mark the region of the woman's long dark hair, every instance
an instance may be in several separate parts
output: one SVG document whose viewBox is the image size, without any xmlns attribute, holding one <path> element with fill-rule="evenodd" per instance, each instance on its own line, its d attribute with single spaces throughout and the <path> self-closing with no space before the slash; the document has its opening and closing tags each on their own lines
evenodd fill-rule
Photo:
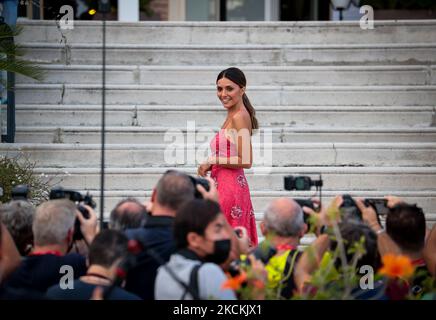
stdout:
<svg viewBox="0 0 436 320">
<path fill-rule="evenodd" d="M 222 78 L 226 78 L 237 84 L 240 88 L 245 87 L 247 82 L 244 73 L 239 69 L 235 67 L 231 67 L 220 72 L 217 78 L 216 82 Z M 258 121 L 255 115 L 255 110 L 250 101 L 244 92 L 243 99 L 243 103 L 246 109 L 250 115 L 252 127 L 252 129 L 259 129 Z"/>
</svg>

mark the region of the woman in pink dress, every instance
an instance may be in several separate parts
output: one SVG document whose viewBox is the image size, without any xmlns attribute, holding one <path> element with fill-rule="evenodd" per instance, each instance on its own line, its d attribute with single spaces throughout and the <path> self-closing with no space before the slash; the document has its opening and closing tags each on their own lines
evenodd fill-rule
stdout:
<svg viewBox="0 0 436 320">
<path fill-rule="evenodd" d="M 245 93 L 246 79 L 242 71 L 236 67 L 221 71 L 217 78 L 217 95 L 227 112 L 227 117 L 219 132 L 215 136 L 210 143 L 212 155 L 207 161 L 199 166 L 198 171 L 199 176 L 206 176 L 207 172 L 211 170 L 211 178 L 215 180 L 219 196 L 221 208 L 231 226 L 236 227 L 241 226 L 246 228 L 252 246 L 257 246 L 258 242 L 254 211 L 251 201 L 249 187 L 243 170 L 252 167 L 252 152 L 251 137 L 253 129 L 259 129 L 254 109 Z"/>
</svg>

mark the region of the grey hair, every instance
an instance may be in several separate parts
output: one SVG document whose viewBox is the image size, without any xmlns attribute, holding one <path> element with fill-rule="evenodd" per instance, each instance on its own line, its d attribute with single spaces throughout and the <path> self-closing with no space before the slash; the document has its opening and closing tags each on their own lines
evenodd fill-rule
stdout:
<svg viewBox="0 0 436 320">
<path fill-rule="evenodd" d="M 190 200 L 194 199 L 194 185 L 190 179 L 189 176 L 184 173 L 172 170 L 163 175 L 160 179 L 156 187 L 156 192 L 157 202 L 161 205 L 169 208 L 173 210 L 178 210 L 183 203 Z"/>
<path fill-rule="evenodd" d="M 75 222 L 77 209 L 75 205 L 72 201 L 64 199 L 60 199 L 56 200 L 51 200 L 43 203 L 37 207 L 35 216 L 32 227 L 34 236 L 34 241 L 35 245 L 43 246 L 46 245 L 61 244 L 66 239 L 69 230 L 73 228 Z"/>
<path fill-rule="evenodd" d="M 295 237 L 299 235 L 304 226 L 304 216 L 302 208 L 295 202 L 295 205 L 285 209 L 277 207 L 273 200 L 266 208 L 264 212 L 264 221 L 266 229 L 276 235 L 284 237 Z"/>
<path fill-rule="evenodd" d="M 27 245 L 31 244 L 32 238 L 33 240 L 32 226 L 35 213 L 35 208 L 30 202 L 21 200 L 14 200 L 16 201 L 11 201 L 0 206 L 0 216 L 3 223 L 7 228 L 13 239 L 19 251 L 23 256 Z"/>
</svg>

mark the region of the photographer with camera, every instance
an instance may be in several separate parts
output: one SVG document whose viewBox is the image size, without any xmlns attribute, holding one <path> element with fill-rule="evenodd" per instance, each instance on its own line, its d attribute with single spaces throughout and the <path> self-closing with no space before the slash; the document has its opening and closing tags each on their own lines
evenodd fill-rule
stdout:
<svg viewBox="0 0 436 320">
<path fill-rule="evenodd" d="M 361 212 L 364 220 L 378 235 L 378 246 L 381 256 L 389 253 L 400 254 L 406 256 L 411 260 L 415 268 L 415 274 L 409 282 L 409 292 L 413 295 L 417 295 L 423 293 L 424 287 L 423 281 L 430 275 L 431 267 L 427 265 L 424 255 L 425 251 L 426 239 L 426 222 L 424 213 L 421 208 L 416 205 L 407 204 L 399 198 L 395 197 L 386 197 L 389 211 L 386 217 L 386 229 L 384 229 L 377 220 L 377 213 L 374 208 L 365 206 L 361 198 L 355 201 Z"/>
<path fill-rule="evenodd" d="M 44 294 L 48 287 L 58 283 L 62 275 L 60 272 L 61 267 L 66 265 L 71 266 L 74 272 L 74 277 L 76 278 L 86 273 L 86 260 L 84 256 L 74 253 L 68 253 L 72 247 L 76 219 L 80 220 L 80 228 L 84 238 L 87 243 L 91 243 L 97 232 L 97 216 L 91 207 L 84 205 L 90 215 L 88 219 L 84 218 L 73 202 L 65 199 L 46 201 L 37 207 L 32 227 L 34 238 L 34 249 L 21 263 L 17 270 L 11 275 L 6 284 L 7 287 L 24 290 L 36 291 Z"/>
<path fill-rule="evenodd" d="M 291 298 L 295 288 L 295 284 L 293 278 L 294 267 L 301 254 L 298 250 L 301 239 L 307 230 L 307 226 L 304 221 L 302 208 L 294 200 L 287 198 L 280 198 L 272 201 L 267 207 L 264 212 L 264 217 L 260 227 L 265 239 L 255 250 L 253 255 L 264 263 L 268 274 L 268 287 L 277 291 L 277 296 L 286 299 Z"/>
<path fill-rule="evenodd" d="M 126 234 L 129 239 L 135 239 L 146 245 L 157 253 L 164 262 L 168 261 L 170 257 L 176 250 L 173 234 L 173 225 L 175 216 L 177 211 L 184 202 L 194 199 L 195 193 L 195 187 L 188 175 L 178 171 L 172 170 L 165 173 L 159 180 L 156 186 L 152 191 L 151 202 L 148 206 L 150 211 L 143 227 L 139 228 L 126 230 Z M 138 255 L 138 267 L 132 269 L 127 276 L 126 287 L 127 290 L 136 294 L 146 300 L 150 300 L 154 298 L 154 283 L 156 275 L 156 270 L 160 266 L 160 262 L 153 258 L 145 251 Z"/>
<path fill-rule="evenodd" d="M 145 206 L 150 210 L 143 228 L 130 229 L 125 232 L 128 238 L 133 240 L 137 240 L 147 248 L 137 256 L 137 265 L 130 270 L 127 276 L 126 289 L 136 294 L 146 300 L 154 299 L 154 286 L 157 269 L 161 264 L 167 262 L 172 254 L 176 251 L 176 247 L 173 232 L 174 221 L 177 211 L 182 204 L 195 198 L 207 199 L 218 203 L 218 193 L 213 180 L 209 177 L 202 179 L 191 177 L 184 173 L 174 170 L 169 170 L 161 177 L 152 193 L 151 201 Z M 240 239 L 237 237 L 230 225 L 226 224 L 225 227 L 231 235 L 231 252 L 228 260 L 223 263 L 223 268 L 228 268 L 231 260 L 238 258 L 241 253 L 245 253 L 248 249 L 248 236 L 246 231 L 242 230 Z M 152 257 L 148 251 L 150 250 L 159 257 Z"/>
<path fill-rule="evenodd" d="M 298 292 L 301 294 L 309 293 L 312 289 L 309 284 L 313 274 L 319 267 L 325 253 L 335 251 L 338 246 L 343 246 L 343 256 L 339 255 L 334 263 L 336 267 L 343 267 L 343 263 L 351 263 L 354 253 L 353 246 L 363 238 L 364 253 L 355 263 L 356 275 L 361 266 L 370 266 L 376 271 L 380 266 L 380 256 L 377 249 L 377 236 L 375 232 L 360 219 L 358 214 L 354 211 L 358 208 L 351 201 L 349 196 L 336 196 L 332 201 L 328 208 L 322 207 L 319 213 L 307 207 L 303 207 L 304 211 L 316 219 L 317 237 L 315 241 L 311 244 L 312 250 L 308 250 L 303 253 L 295 268 L 294 279 Z M 382 280 L 375 284 L 373 289 L 367 289 L 362 291 L 359 287 L 352 288 L 351 295 L 358 299 L 385 299 Z M 335 228 L 338 233 L 334 233 Z"/>
</svg>

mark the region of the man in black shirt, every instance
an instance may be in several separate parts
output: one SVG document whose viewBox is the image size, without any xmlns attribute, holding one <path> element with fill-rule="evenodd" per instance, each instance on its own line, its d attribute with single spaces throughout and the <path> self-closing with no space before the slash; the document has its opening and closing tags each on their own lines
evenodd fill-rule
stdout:
<svg viewBox="0 0 436 320">
<path fill-rule="evenodd" d="M 24 258 L 17 270 L 12 274 L 5 284 L 6 289 L 12 291 L 20 290 L 27 291 L 32 291 L 43 293 L 51 286 L 59 283 L 62 277 L 67 276 L 65 272 L 72 271 L 72 277 L 77 278 L 86 273 L 86 258 L 78 254 L 67 254 L 72 245 L 75 219 L 78 217 L 81 223 L 81 230 L 85 240 L 90 244 L 97 232 L 97 218 L 95 213 L 90 207 L 86 206 L 90 214 L 90 219 L 85 219 L 77 209 L 74 203 L 68 200 L 52 200 L 43 203 L 37 208 L 32 227 L 34 236 L 34 250 L 30 253 L 28 257 Z"/>
<path fill-rule="evenodd" d="M 145 250 L 138 255 L 138 265 L 128 272 L 126 284 L 126 290 L 135 293 L 143 299 L 148 300 L 154 299 L 154 287 L 157 270 L 160 265 L 168 261 L 170 257 L 176 250 L 175 242 L 173 234 L 173 223 L 176 212 L 183 202 L 194 199 L 194 186 L 191 180 L 186 174 L 175 171 L 170 171 L 162 176 L 152 194 L 150 209 L 151 213 L 147 218 L 144 228 L 131 229 L 126 231 L 127 238 L 137 240 L 157 254 L 160 261 L 151 256 Z"/>
<path fill-rule="evenodd" d="M 74 281 L 72 288 L 62 288 L 60 284 L 56 284 L 47 290 L 47 298 L 57 300 L 90 300 L 97 285 L 103 288 L 105 293 L 104 299 L 109 300 L 139 300 L 140 298 L 130 293 L 115 285 L 117 274 L 117 270 L 123 262 L 128 257 L 128 240 L 126 236 L 120 232 L 115 230 L 104 230 L 96 236 L 89 249 L 89 267 L 85 275 Z"/>
</svg>

